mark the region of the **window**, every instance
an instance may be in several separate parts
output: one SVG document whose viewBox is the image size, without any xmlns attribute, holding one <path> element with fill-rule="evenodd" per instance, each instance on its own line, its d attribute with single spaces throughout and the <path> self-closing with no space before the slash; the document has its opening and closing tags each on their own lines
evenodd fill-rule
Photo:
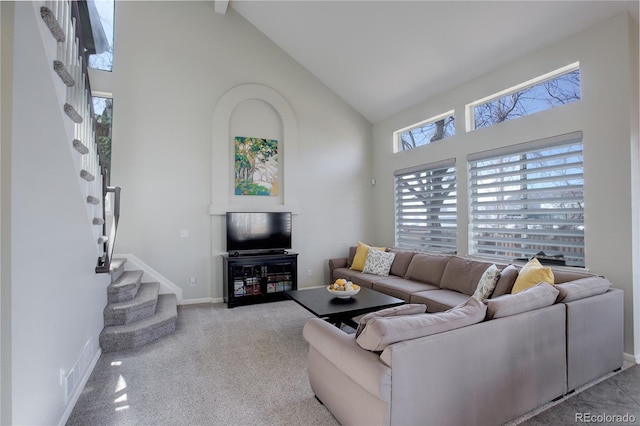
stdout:
<svg viewBox="0 0 640 426">
<path fill-rule="evenodd" d="M 111 158 L 112 136 L 113 101 L 112 98 L 92 96 L 96 123 L 95 125 L 96 137 L 97 142 L 105 163 L 104 165 L 108 173 L 107 180 L 107 184 L 109 184 L 111 171 Z"/>
<path fill-rule="evenodd" d="M 441 162 L 395 172 L 396 211 L 395 228 L 395 242 L 398 247 L 420 251 L 433 251 L 447 253 L 455 253 L 457 249 L 456 171 L 455 160 L 451 159 Z"/>
<path fill-rule="evenodd" d="M 95 69 L 106 71 L 112 71 L 113 64 L 114 40 L 114 16 L 115 0 L 96 0 L 84 2 L 87 8 L 87 13 L 91 22 L 91 46 L 87 46 L 89 50 L 88 66 Z"/>
<path fill-rule="evenodd" d="M 519 258 L 529 258 L 542 251 L 549 256 L 563 256 L 567 265 L 584 266 L 584 217 L 582 132 L 566 135 L 469 156 L 470 200 L 470 253 L 508 260 Z"/>
<path fill-rule="evenodd" d="M 453 110 L 436 117 L 431 118 L 407 128 L 396 131 L 394 135 L 395 143 L 395 152 L 407 150 L 455 135 L 454 111 Z"/>
<path fill-rule="evenodd" d="M 505 121 L 528 115 L 551 108 L 579 100 L 581 95 L 579 63 L 575 63 L 483 99 L 477 101 L 467 106 L 467 130 L 471 130 L 490 126 Z"/>
</svg>

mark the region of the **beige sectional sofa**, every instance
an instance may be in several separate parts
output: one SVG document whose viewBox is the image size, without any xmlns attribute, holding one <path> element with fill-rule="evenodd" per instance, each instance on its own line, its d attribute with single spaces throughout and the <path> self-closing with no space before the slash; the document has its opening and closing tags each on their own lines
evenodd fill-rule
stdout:
<svg viewBox="0 0 640 426">
<path fill-rule="evenodd" d="M 612 287 L 606 279 L 580 270 L 571 271 L 566 268 L 552 268 L 554 284 L 541 283 L 517 294 L 511 294 L 511 289 L 520 272 L 521 266 L 497 264 L 501 272 L 492 295 L 482 302 L 472 298 L 480 279 L 491 264 L 460 257 L 392 250 L 396 254 L 388 276 L 368 274 L 350 268 L 356 249 L 351 247 L 348 257 L 329 260 L 331 279 L 344 278 L 366 287 L 404 299 L 407 305 L 363 316 L 357 334 L 349 334 L 319 319 L 312 319 L 305 325 L 303 333 L 309 344 L 308 367 L 310 383 L 315 394 L 342 425 L 497 425 L 515 418 L 569 392 L 622 366 L 623 338 L 623 292 Z"/>
</svg>

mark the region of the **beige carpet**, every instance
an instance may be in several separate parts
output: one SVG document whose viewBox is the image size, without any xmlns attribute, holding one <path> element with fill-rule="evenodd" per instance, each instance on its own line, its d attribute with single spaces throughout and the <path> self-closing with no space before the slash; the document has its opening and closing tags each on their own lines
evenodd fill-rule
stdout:
<svg viewBox="0 0 640 426">
<path fill-rule="evenodd" d="M 285 301 L 230 309 L 223 304 L 208 304 L 184 306 L 179 308 L 177 328 L 175 333 L 139 349 L 103 354 L 68 420 L 67 425 L 336 425 L 337 421 L 315 398 L 309 386 L 306 367 L 307 344 L 302 337 L 303 324 L 313 315 L 291 301 Z"/>
<path fill-rule="evenodd" d="M 182 425 L 278 425 L 333 426 L 339 424 L 315 398 L 308 383 L 306 363 L 308 346 L 302 336 L 302 327 L 313 315 L 292 301 L 284 301 L 229 309 L 223 304 L 209 304 L 180 306 L 176 332 L 140 349 L 103 354 L 93 372 L 68 421 L 67 425 Z M 599 380 L 579 389 L 576 393 L 515 419 L 507 424 L 555 425 L 560 418 L 572 419 L 578 406 L 570 398 L 579 401 L 585 390 L 603 380 Z M 626 388 L 620 384 L 612 383 L 613 378 L 598 384 L 613 387 L 604 403 L 608 410 L 618 409 L 610 403 L 621 397 L 615 395 Z M 640 381 L 640 369 L 634 369 L 637 379 L 627 386 L 636 387 Z M 595 408 L 590 398 L 583 397 L 582 403 Z M 628 403 L 622 405 L 631 409 L 640 421 L 640 414 Z"/>
<path fill-rule="evenodd" d="M 636 419 L 640 421 L 640 416 L 637 416 L 637 411 L 640 406 L 632 399 L 620 403 L 620 393 L 624 393 L 624 387 L 618 388 L 616 377 L 626 375 L 625 370 L 635 365 L 630 363 L 624 363 L 620 371 L 613 372 L 575 389 L 575 391 L 556 400 L 548 403 L 505 424 L 504 426 L 527 425 L 547 425 L 577 423 L 575 419 L 577 413 L 587 413 L 600 414 L 604 413 L 620 415 L 631 413 L 636 414 Z M 633 378 L 629 387 L 636 388 L 640 382 L 637 378 Z M 589 393 L 600 394 L 597 398 L 590 397 Z M 616 389 L 612 393 L 609 387 Z M 638 370 L 634 366 L 634 372 Z M 632 424 L 639 424 L 633 421 Z"/>
</svg>

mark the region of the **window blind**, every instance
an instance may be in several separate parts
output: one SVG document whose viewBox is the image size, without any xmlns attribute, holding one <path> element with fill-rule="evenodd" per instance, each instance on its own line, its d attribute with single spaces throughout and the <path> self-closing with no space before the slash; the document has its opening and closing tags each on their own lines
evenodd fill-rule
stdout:
<svg viewBox="0 0 640 426">
<path fill-rule="evenodd" d="M 457 247 L 456 171 L 455 159 L 445 161 L 403 170 L 395 172 L 395 197 L 396 201 L 395 234 L 395 243 L 398 247 L 420 251 L 432 251 L 446 253 L 456 253 Z"/>
<path fill-rule="evenodd" d="M 516 145 L 506 150 L 476 154 L 469 158 L 470 222 L 470 252 L 477 255 L 512 260 L 516 258 L 529 258 L 541 251 L 550 256 L 563 256 L 567 265 L 584 266 L 584 235 L 583 156 L 581 131 L 547 140 Z"/>
</svg>

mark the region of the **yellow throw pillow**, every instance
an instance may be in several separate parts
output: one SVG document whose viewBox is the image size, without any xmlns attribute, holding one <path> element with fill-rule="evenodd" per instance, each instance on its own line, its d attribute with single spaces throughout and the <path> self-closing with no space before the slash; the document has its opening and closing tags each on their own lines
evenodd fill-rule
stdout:
<svg viewBox="0 0 640 426">
<path fill-rule="evenodd" d="M 357 247 L 355 255 L 350 269 L 360 271 L 362 271 L 364 267 L 370 246 L 359 241 Z M 384 251 L 387 249 L 384 247 L 372 247 L 378 250 Z"/>
<path fill-rule="evenodd" d="M 554 276 L 551 268 L 542 266 L 542 265 L 537 258 L 533 258 L 521 269 L 515 282 L 512 289 L 512 294 L 518 293 L 526 289 L 534 286 L 541 282 L 545 282 L 554 285 Z"/>
</svg>

